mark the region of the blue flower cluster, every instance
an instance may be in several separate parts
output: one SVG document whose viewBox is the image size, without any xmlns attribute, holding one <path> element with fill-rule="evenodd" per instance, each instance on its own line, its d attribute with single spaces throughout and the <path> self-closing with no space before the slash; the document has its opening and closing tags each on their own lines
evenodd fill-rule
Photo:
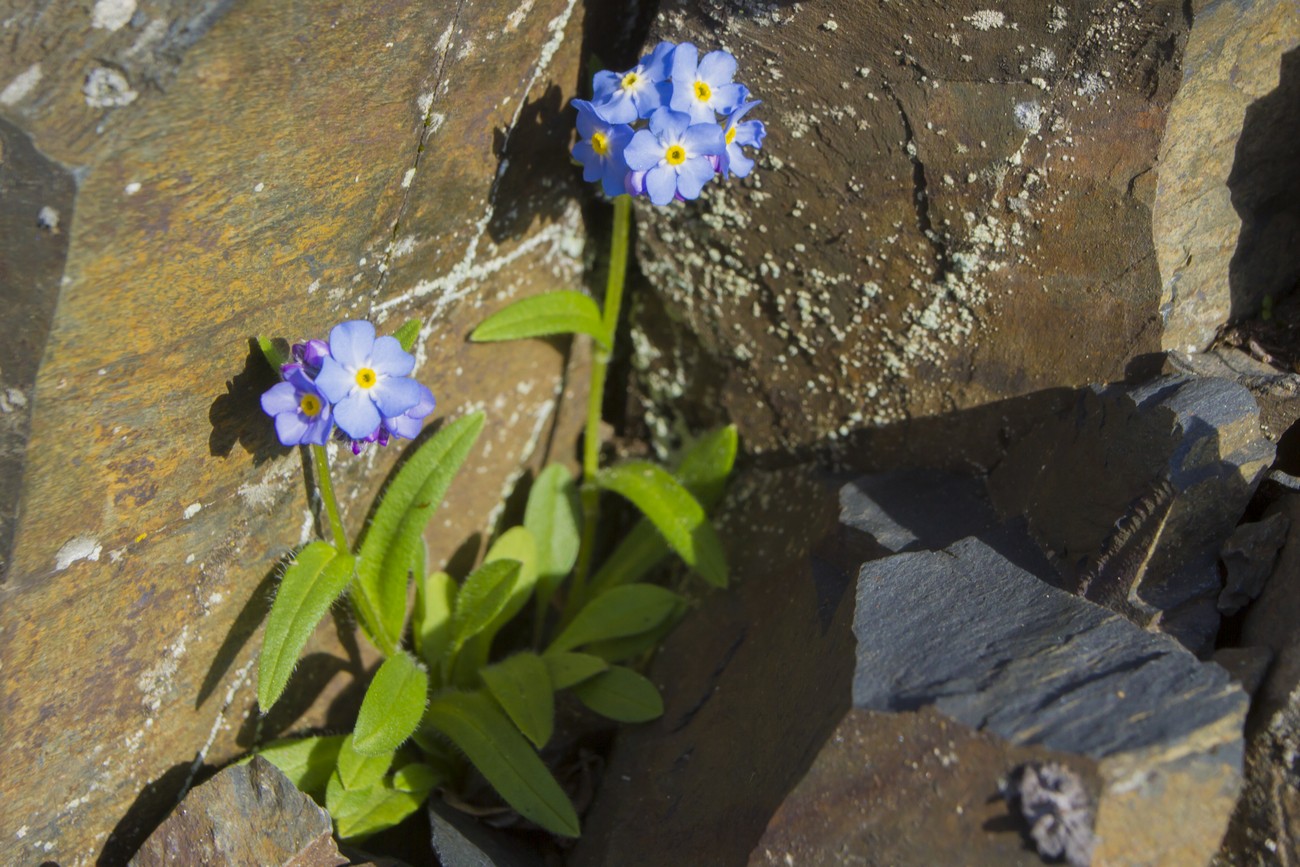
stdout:
<svg viewBox="0 0 1300 867">
<path fill-rule="evenodd" d="M 282 380 L 261 396 L 261 407 L 273 419 L 279 441 L 286 446 L 305 444 L 325 445 L 332 433 L 350 445 L 354 454 L 360 452 L 365 443 L 376 442 L 385 446 L 391 437 L 414 438 L 420 431 L 423 419 L 435 410 L 435 398 L 429 389 L 409 376 L 416 359 L 392 336 L 376 337 L 373 324 L 360 320 L 341 323 L 331 330 L 329 341 L 313 340 L 292 346 L 293 361 L 281 367 Z"/>
<path fill-rule="evenodd" d="M 755 161 L 742 151 L 742 147 L 761 148 L 766 132 L 762 121 L 742 119 L 759 102 L 750 100 L 749 89 L 733 80 L 738 65 L 733 54 L 716 50 L 700 57 L 695 44 L 661 42 L 633 68 L 621 74 L 607 71 L 595 74 L 592 100 L 572 100 L 578 112 L 577 127 L 580 137 L 572 152 L 584 167 L 584 181 L 600 181 L 607 195 L 645 195 L 656 205 L 697 198 L 705 184 L 716 175 L 745 177 L 752 169 Z"/>
</svg>

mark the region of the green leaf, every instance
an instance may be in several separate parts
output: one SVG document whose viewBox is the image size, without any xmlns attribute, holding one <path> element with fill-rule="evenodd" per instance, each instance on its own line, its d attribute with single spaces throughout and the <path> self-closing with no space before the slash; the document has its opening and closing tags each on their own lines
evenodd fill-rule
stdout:
<svg viewBox="0 0 1300 867">
<path fill-rule="evenodd" d="M 409 353 L 411 352 L 418 338 L 421 324 L 419 320 L 412 319 L 407 321 L 399 328 L 394 332 L 392 336 L 397 339 L 403 350 Z"/>
<path fill-rule="evenodd" d="M 320 804 L 324 802 L 326 785 L 335 768 L 345 735 L 334 735 L 284 739 L 273 741 L 258 747 L 255 754 L 261 756 L 282 771 L 297 788 L 307 794 Z M 251 760 L 251 755 L 239 763 Z"/>
<path fill-rule="evenodd" d="M 548 653 L 542 657 L 547 667 L 553 688 L 557 690 L 570 687 L 609 669 L 609 665 L 602 659 L 593 655 L 571 652 Z"/>
<path fill-rule="evenodd" d="M 264 712 L 268 712 L 281 695 L 297 662 L 298 656 L 319 622 L 353 578 L 355 561 L 352 555 L 340 552 L 328 543 L 318 540 L 305 547 L 285 571 L 269 614 L 259 665 L 258 702 Z"/>
<path fill-rule="evenodd" d="M 506 607 L 521 571 L 521 564 L 514 560 L 498 560 L 489 563 L 485 563 L 468 576 L 457 597 L 452 620 L 452 643 L 450 651 L 454 656 L 467 640 L 487 628 Z"/>
<path fill-rule="evenodd" d="M 602 659 L 609 663 L 614 663 L 636 658 L 656 648 L 671 631 L 676 628 L 688 609 L 687 603 L 681 602 L 673 612 L 654 628 L 639 634 L 592 643 L 586 646 L 586 652 Z"/>
<path fill-rule="evenodd" d="M 346 840 L 358 840 L 394 826 L 419 809 L 429 794 L 429 790 L 409 792 L 398 789 L 387 781 L 383 781 L 369 788 L 349 791 L 344 785 L 336 772 L 330 779 L 326 791 L 326 807 L 335 823 L 339 837 Z"/>
<path fill-rule="evenodd" d="M 574 333 L 588 334 L 607 350 L 610 346 L 610 337 L 602 319 L 601 311 L 593 300 L 580 292 L 562 290 L 527 297 L 516 301 L 491 316 L 476 328 L 470 339 L 476 342 L 491 342 Z"/>
<path fill-rule="evenodd" d="M 423 668 L 407 653 L 399 652 L 384 661 L 368 688 L 359 712 L 352 743 L 357 752 L 374 757 L 395 751 L 417 728 L 426 708 L 428 689 L 428 678 Z"/>
<path fill-rule="evenodd" d="M 693 569 L 712 585 L 723 587 L 727 585 L 727 567 L 721 545 L 702 506 L 685 488 L 663 469 L 649 462 L 637 461 L 608 468 L 596 474 L 596 484 L 629 500 L 648 518 L 671 548 Z"/>
<path fill-rule="evenodd" d="M 525 511 L 524 526 L 530 530 L 536 540 L 539 578 L 537 611 L 540 622 L 558 586 L 574 567 L 580 547 L 580 506 L 577 488 L 567 468 L 560 464 L 550 464 L 539 474 L 530 491 Z"/>
<path fill-rule="evenodd" d="M 484 560 L 485 564 L 510 559 L 520 563 L 520 573 L 505 605 L 489 624 L 466 642 L 459 656 L 453 678 L 453 682 L 467 687 L 477 685 L 477 672 L 487 663 L 495 636 L 528 602 L 538 580 L 536 544 L 530 531 L 519 525 L 504 532 L 490 547 Z"/>
<path fill-rule="evenodd" d="M 392 576 L 401 575 L 415 562 L 422 539 L 422 531 L 478 437 L 484 422 L 483 413 L 472 413 L 445 426 L 421 446 L 406 461 L 383 493 L 359 550 L 357 569 L 359 591 L 364 598 L 358 609 L 363 625 L 379 648 L 390 654 L 398 645 L 406 600 L 404 579 L 395 582 Z M 381 578 L 400 585 L 400 595 L 390 586 L 387 593 L 381 592 Z M 385 560 L 392 561 L 385 569 Z"/>
<path fill-rule="evenodd" d="M 401 791 L 413 793 L 427 793 L 446 780 L 444 776 L 423 762 L 417 761 L 406 765 L 394 772 L 391 783 L 393 788 Z"/>
<path fill-rule="evenodd" d="M 580 832 L 578 818 L 568 798 L 527 741 L 488 697 L 479 692 L 445 692 L 434 699 L 425 718 L 426 722 L 445 734 L 468 758 L 511 807 L 530 820 L 557 835 L 577 838 Z"/>
<path fill-rule="evenodd" d="M 358 752 L 353 745 L 355 735 L 347 735 L 337 754 L 337 770 L 341 782 L 348 790 L 359 790 L 369 788 L 381 780 L 388 771 L 394 760 L 395 751 L 388 751 L 375 755 L 368 755 Z"/>
<path fill-rule="evenodd" d="M 263 357 L 276 373 L 280 374 L 281 366 L 289 362 L 290 356 L 279 344 L 285 341 L 274 341 L 259 335 L 256 340 Z"/>
<path fill-rule="evenodd" d="M 637 584 L 613 588 L 595 597 L 581 609 L 570 624 L 547 649 L 547 654 L 570 650 L 586 644 L 643 633 L 655 628 L 671 615 L 682 601 L 681 597 L 664 588 L 647 584 Z"/>
<path fill-rule="evenodd" d="M 434 572 L 417 584 L 417 594 L 413 630 L 415 648 L 433 673 L 437 671 L 443 656 L 451 641 L 451 619 L 458 588 L 451 576 L 444 572 Z"/>
<path fill-rule="evenodd" d="M 711 510 L 722 497 L 727 479 L 733 467 L 738 444 L 736 429 L 734 424 L 709 433 L 694 441 L 684 452 L 681 463 L 673 474 L 706 510 Z M 591 580 L 591 587 L 599 589 L 640 581 L 672 552 L 649 520 L 642 518 L 632 529 L 604 562 Z"/>
<path fill-rule="evenodd" d="M 536 653 L 524 651 L 491 666 L 483 668 L 480 673 L 487 689 L 523 734 L 539 749 L 545 746 L 553 733 L 555 714 L 554 697 L 547 665 Z"/>
<path fill-rule="evenodd" d="M 573 687 L 573 693 L 592 710 L 615 721 L 628 723 L 643 722 L 657 718 L 663 714 L 663 701 L 656 687 L 646 678 L 627 668 L 616 666 Z"/>
</svg>

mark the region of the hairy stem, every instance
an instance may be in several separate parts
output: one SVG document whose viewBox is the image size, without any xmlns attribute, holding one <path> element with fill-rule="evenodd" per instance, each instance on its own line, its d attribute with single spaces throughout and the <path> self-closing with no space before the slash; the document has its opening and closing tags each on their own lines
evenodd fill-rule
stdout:
<svg viewBox="0 0 1300 867">
<path fill-rule="evenodd" d="M 312 445 L 310 449 L 313 456 L 317 485 L 327 516 L 335 547 L 343 552 L 349 549 L 346 533 L 342 524 L 340 513 L 333 490 L 330 473 L 328 457 L 324 446 Z"/>
</svg>

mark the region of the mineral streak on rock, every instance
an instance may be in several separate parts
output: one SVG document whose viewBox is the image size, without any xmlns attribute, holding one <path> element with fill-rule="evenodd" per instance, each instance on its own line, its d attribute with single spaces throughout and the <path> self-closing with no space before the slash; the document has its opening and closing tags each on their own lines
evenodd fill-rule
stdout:
<svg viewBox="0 0 1300 867">
<path fill-rule="evenodd" d="M 445 557 L 486 525 L 507 483 L 545 460 L 548 447 L 567 455 L 580 425 L 562 397 L 585 377 L 581 351 L 567 372 L 567 345 L 538 341 L 482 348 L 463 339 L 477 322 L 514 297 L 580 284 L 583 232 L 566 148 L 573 122 L 562 110 L 579 78 L 581 11 L 577 0 L 459 4 L 386 3 L 380 15 L 370 7 L 183 1 L 140 5 L 121 27 L 129 3 L 116 0 L 71 15 L 20 15 L 7 20 L 0 60 L 0 180 L 18 171 L 40 198 L 16 212 L 23 229 L 9 234 L 9 192 L 0 222 L 0 255 L 20 268 L 17 339 L 0 341 L 0 394 L 12 412 L 0 412 L 0 558 L 7 561 L 0 612 L 0 780 L 23 780 L 0 815 L 0 851 L 17 863 L 121 863 L 203 765 L 224 762 L 253 739 L 348 716 L 348 689 L 366 663 L 328 618 L 306 652 L 281 706 L 259 723 L 250 673 L 276 561 L 313 532 L 298 454 L 280 448 L 256 401 L 275 376 L 250 347 L 250 337 L 321 337 L 340 319 L 371 317 L 387 333 L 409 317 L 422 321 L 415 375 L 435 391 L 444 420 L 483 407 L 489 428 L 430 529 L 431 550 Z M 354 535 L 400 448 L 335 461 L 335 484 Z M 31 412 L 27 450 L 15 469 L 10 431 Z M 58 233 L 38 228 L 37 215 L 46 204 L 62 214 Z M 129 91 L 97 88 L 93 107 L 82 88 L 96 68 L 100 85 L 125 82 Z"/>
<path fill-rule="evenodd" d="M 633 314 L 642 405 L 650 432 L 667 441 L 681 418 L 698 427 L 726 418 L 738 422 L 747 450 L 760 451 L 838 439 L 856 428 L 968 406 L 1045 387 L 1119 379 L 1128 359 L 1159 346 L 1158 279 L 1151 233 L 1152 166 L 1177 74 L 1186 24 L 1180 2 L 1052 6 L 1020 0 L 985 10 L 832 0 L 813 9 L 795 4 L 676 0 L 664 3 L 651 37 L 722 45 L 735 54 L 770 132 L 754 175 L 711 187 L 697 204 L 640 212 L 640 263 L 658 295 Z M 706 382 L 691 373 L 703 369 L 716 371 Z"/>
</svg>

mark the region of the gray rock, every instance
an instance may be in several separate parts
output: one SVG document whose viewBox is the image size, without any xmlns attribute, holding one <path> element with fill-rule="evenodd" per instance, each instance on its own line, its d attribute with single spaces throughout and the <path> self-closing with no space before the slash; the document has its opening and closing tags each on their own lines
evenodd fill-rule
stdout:
<svg viewBox="0 0 1300 867">
<path fill-rule="evenodd" d="M 1264 297 L 1291 291 L 1300 272 L 1300 261 L 1295 254 L 1300 238 L 1300 173 L 1294 164 L 1294 142 L 1300 134 L 1300 117 L 1293 108 L 1300 93 L 1300 6 L 1295 0 L 1262 0 L 1245 4 L 1231 0 L 1198 3 L 1183 62 L 1183 81 L 1170 107 L 1160 154 L 1153 218 L 1154 239 L 1162 286 L 1163 348 L 1194 352 L 1208 346 L 1223 323 L 1258 312 Z"/>
<path fill-rule="evenodd" d="M 545 862 L 539 854 L 526 848 L 517 841 L 477 821 L 468 815 L 445 804 L 435 794 L 428 803 L 432 845 L 442 867 L 543 867 Z"/>
<path fill-rule="evenodd" d="M 1224 544 L 1220 556 L 1227 574 L 1225 586 L 1220 595 L 1218 604 L 1220 611 L 1226 615 L 1233 615 L 1260 595 L 1267 579 L 1272 574 L 1278 551 L 1286 539 L 1289 528 L 1289 519 L 1281 513 L 1273 513 L 1264 520 L 1240 525 Z"/>
<path fill-rule="evenodd" d="M 268 867 L 275 864 L 290 867 L 339 867 L 351 862 L 337 850 L 328 813 L 300 791 L 275 767 L 258 756 L 250 762 L 229 767 L 190 792 L 129 862 L 132 867 L 160 867 L 183 864 L 198 867 Z"/>
<path fill-rule="evenodd" d="M 1247 752 L 1245 786 L 1215 867 L 1295 867 L 1300 864 L 1300 719 L 1300 687 L 1298 687 L 1281 710 L 1274 714 L 1263 731 L 1253 738 Z"/>
</svg>

